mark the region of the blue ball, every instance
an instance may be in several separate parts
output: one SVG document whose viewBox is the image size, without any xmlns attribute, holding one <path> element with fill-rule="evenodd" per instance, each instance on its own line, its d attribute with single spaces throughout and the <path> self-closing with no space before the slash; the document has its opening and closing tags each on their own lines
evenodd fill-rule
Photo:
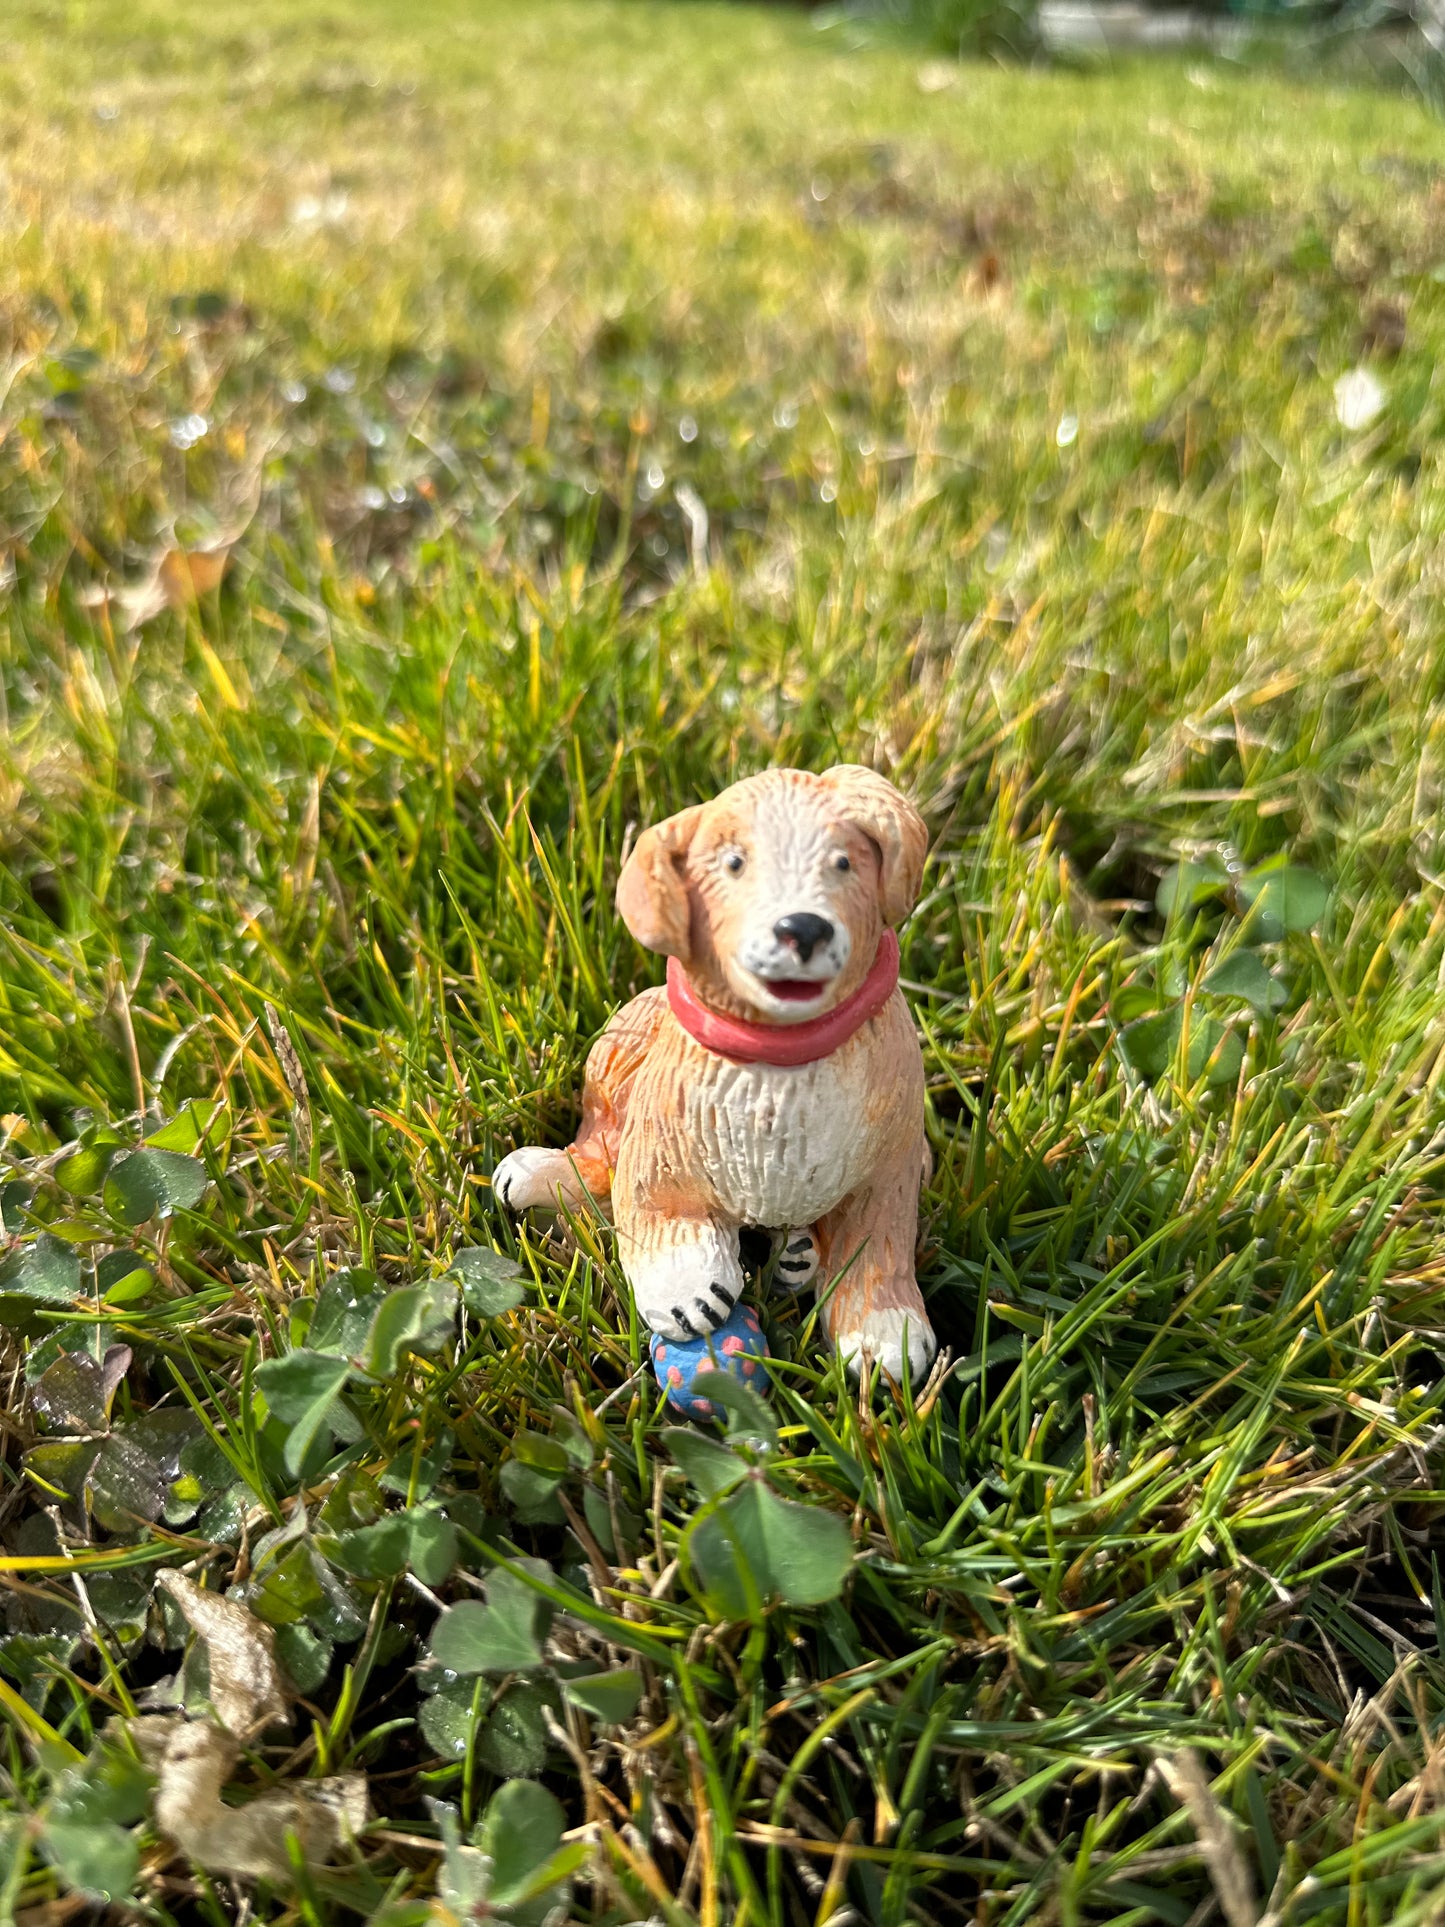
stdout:
<svg viewBox="0 0 1445 1927">
<path fill-rule="evenodd" d="M 703 1372 L 722 1370 L 746 1383 L 758 1384 L 763 1377 L 757 1361 L 768 1356 L 768 1348 L 755 1311 L 738 1303 L 723 1326 L 697 1340 L 679 1341 L 654 1333 L 650 1340 L 650 1353 L 657 1379 L 675 1410 L 690 1418 L 707 1419 L 716 1415 L 712 1401 L 693 1392 L 694 1381 Z"/>
</svg>

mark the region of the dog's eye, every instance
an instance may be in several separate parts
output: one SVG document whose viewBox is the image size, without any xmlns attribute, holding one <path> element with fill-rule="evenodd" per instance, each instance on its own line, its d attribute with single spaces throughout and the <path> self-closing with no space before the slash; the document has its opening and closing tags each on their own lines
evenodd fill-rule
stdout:
<svg viewBox="0 0 1445 1927">
<path fill-rule="evenodd" d="M 846 854 L 838 854 L 833 861 L 833 867 L 839 872 L 845 873 L 851 871 L 851 862 Z"/>
<path fill-rule="evenodd" d="M 738 851 L 730 851 L 724 859 L 724 867 L 731 875 L 739 875 L 745 867 L 745 859 L 742 853 Z"/>
</svg>

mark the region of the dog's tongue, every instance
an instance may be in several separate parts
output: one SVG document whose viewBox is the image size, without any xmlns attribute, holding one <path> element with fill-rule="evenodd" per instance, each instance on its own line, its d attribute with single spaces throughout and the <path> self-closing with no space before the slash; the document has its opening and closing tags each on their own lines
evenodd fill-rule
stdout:
<svg viewBox="0 0 1445 1927">
<path fill-rule="evenodd" d="M 826 986 L 822 983 L 804 980 L 774 979 L 768 980 L 768 988 L 773 995 L 784 1001 L 809 1002 L 821 995 Z"/>
</svg>

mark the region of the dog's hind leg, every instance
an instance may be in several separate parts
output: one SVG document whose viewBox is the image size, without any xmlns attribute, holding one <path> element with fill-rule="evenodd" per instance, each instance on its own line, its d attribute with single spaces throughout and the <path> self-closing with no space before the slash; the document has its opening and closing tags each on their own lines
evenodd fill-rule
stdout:
<svg viewBox="0 0 1445 1927">
<path fill-rule="evenodd" d="M 779 1289 L 792 1293 L 801 1292 L 815 1281 L 820 1263 L 819 1243 L 811 1226 L 789 1230 L 776 1235 L 774 1242 L 774 1279 Z"/>
<path fill-rule="evenodd" d="M 589 1200 L 603 1207 L 607 1204 L 611 1174 L 605 1163 L 579 1156 L 579 1147 L 560 1149 L 545 1147 L 522 1147 L 503 1158 L 492 1175 L 492 1190 L 504 1208 L 514 1213 L 533 1207 L 581 1209 Z"/>
<path fill-rule="evenodd" d="M 619 1139 L 633 1079 L 645 1058 L 666 1007 L 666 992 L 660 989 L 645 992 L 617 1012 L 589 1053 L 584 1078 L 582 1118 L 574 1143 L 564 1149 L 524 1146 L 504 1157 L 493 1172 L 492 1188 L 500 1203 L 513 1213 L 537 1206 L 581 1208 L 590 1203 L 605 1211 L 608 1207 Z"/>
<path fill-rule="evenodd" d="M 906 1135 L 866 1185 L 821 1219 L 816 1227 L 822 1255 L 823 1324 L 834 1347 L 856 1377 L 871 1360 L 895 1380 L 901 1380 L 906 1360 L 915 1388 L 921 1384 L 938 1347 L 917 1282 L 914 1268 L 920 1175 L 924 1164 L 921 1105 L 915 1130 Z"/>
</svg>

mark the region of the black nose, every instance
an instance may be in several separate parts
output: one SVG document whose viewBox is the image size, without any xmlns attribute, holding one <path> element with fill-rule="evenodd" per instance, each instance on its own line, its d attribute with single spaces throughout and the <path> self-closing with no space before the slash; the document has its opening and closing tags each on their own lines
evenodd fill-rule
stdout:
<svg viewBox="0 0 1445 1927">
<path fill-rule="evenodd" d="M 826 919 L 813 913 L 793 913 L 778 920 L 773 927 L 773 933 L 778 940 L 795 948 L 801 961 L 808 962 L 815 948 L 828 942 L 834 934 L 834 925 Z"/>
</svg>

